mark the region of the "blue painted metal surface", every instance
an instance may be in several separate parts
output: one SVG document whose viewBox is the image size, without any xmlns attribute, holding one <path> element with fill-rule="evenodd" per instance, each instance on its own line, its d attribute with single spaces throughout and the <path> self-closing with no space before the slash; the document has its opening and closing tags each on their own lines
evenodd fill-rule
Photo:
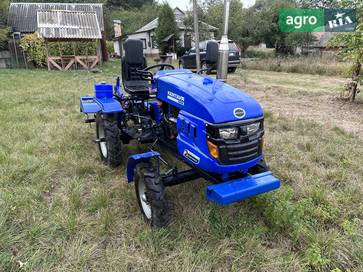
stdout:
<svg viewBox="0 0 363 272">
<path fill-rule="evenodd" d="M 244 92 L 218 80 L 192 73 L 190 70 L 168 70 L 157 72 L 154 77 L 157 81 L 157 85 L 158 89 L 157 98 L 191 114 L 211 123 L 221 123 L 235 121 L 243 119 L 248 119 L 257 118 L 263 116 L 263 111 L 259 103 L 253 98 Z M 245 115 L 241 118 L 235 117 L 234 110 L 237 108 L 241 108 L 245 111 Z"/>
<path fill-rule="evenodd" d="M 94 89 L 95 87 L 95 97 L 98 98 L 112 98 L 113 94 L 113 88 L 112 84 L 101 83 L 99 84 L 95 84 Z"/>
<path fill-rule="evenodd" d="M 243 200 L 247 198 L 251 197 L 273 190 L 280 188 L 280 181 L 275 177 L 274 177 L 270 171 L 268 171 L 263 173 L 255 175 L 251 175 L 243 178 L 222 183 L 210 186 L 207 187 L 207 199 L 215 202 L 219 204 L 224 205 Z"/>
<path fill-rule="evenodd" d="M 259 156 L 253 160 L 243 163 L 227 165 L 220 164 L 216 159 L 211 156 L 208 149 L 207 140 L 206 125 L 205 121 L 182 110 L 181 109 L 177 121 L 177 131 L 178 129 L 177 142 L 178 152 L 186 162 L 190 163 L 199 168 L 208 172 L 215 173 L 228 173 L 242 171 L 246 171 L 263 159 L 263 156 Z M 185 151 L 193 153 L 198 160 L 190 160 L 184 156 Z M 191 130 L 188 130 L 188 126 L 190 126 Z M 195 128 L 196 132 L 194 135 L 194 129 Z"/>
<path fill-rule="evenodd" d="M 101 109 L 101 108 L 98 103 L 97 104 L 94 100 L 94 97 L 80 97 L 80 111 L 87 114 L 96 113 L 100 111 Z"/>
<path fill-rule="evenodd" d="M 111 98 L 105 98 L 85 97 L 81 97 L 80 100 L 80 108 L 81 112 L 89 114 L 92 113 L 96 113 L 100 111 L 104 113 L 117 113 L 124 112 L 124 110 L 121 105 L 119 101 L 113 97 Z"/>
<path fill-rule="evenodd" d="M 134 175 L 134 170 L 137 164 L 141 162 L 148 162 L 151 158 L 156 156 L 160 156 L 160 154 L 159 152 L 151 151 L 149 152 L 138 154 L 133 155 L 128 158 L 127 171 L 127 175 L 128 181 L 129 183 L 133 181 Z"/>
<path fill-rule="evenodd" d="M 161 108 L 158 101 L 152 101 L 149 103 L 151 112 L 154 119 L 157 125 L 159 125 L 161 121 L 162 117 L 161 112 Z"/>
</svg>

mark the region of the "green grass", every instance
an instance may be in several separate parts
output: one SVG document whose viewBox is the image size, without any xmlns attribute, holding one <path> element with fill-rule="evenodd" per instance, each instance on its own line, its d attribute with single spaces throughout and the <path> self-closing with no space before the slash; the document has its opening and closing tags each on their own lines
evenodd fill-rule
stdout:
<svg viewBox="0 0 363 272">
<path fill-rule="evenodd" d="M 303 96 L 328 95 L 338 95 L 343 87 L 346 79 L 338 77 L 292 73 L 271 71 L 251 70 L 238 69 L 236 73 L 228 75 L 229 82 L 238 84 L 248 82 L 265 90 L 274 89 L 278 89 L 282 94 L 293 96 L 299 95 Z"/>
<path fill-rule="evenodd" d="M 313 56 L 311 57 L 296 57 L 276 58 L 272 57 L 259 59 L 251 61 L 247 61 L 243 62 L 243 66 L 248 69 L 255 70 L 271 71 L 282 72 L 305 74 L 324 75 L 333 76 L 342 76 L 346 77 L 349 76 L 349 70 L 351 66 L 351 63 L 347 62 L 338 61 L 334 55 L 328 55 L 330 56 L 318 57 Z"/>
<path fill-rule="evenodd" d="M 170 227 L 160 230 L 150 230 L 143 221 L 137 206 L 133 185 L 127 185 L 124 168 L 111 169 L 101 163 L 94 142 L 95 128 L 82 123 L 78 102 L 79 95 L 91 94 L 94 81 L 104 80 L 113 81 L 118 72 L 118 63 L 108 63 L 101 74 L 74 72 L 69 73 L 26 70 L 0 70 L 0 77 L 0 271 L 246 271 L 363 271 L 363 179 L 363 145 L 361 141 L 340 128 L 326 129 L 322 125 L 303 120 L 293 121 L 287 116 L 276 115 L 272 112 L 267 113 L 265 153 L 272 170 L 283 182 L 280 190 L 229 206 L 221 207 L 206 201 L 204 193 L 206 183 L 202 180 L 170 188 L 168 194 L 173 204 L 173 222 Z M 144 147 L 131 146 L 125 149 L 125 154 L 137 152 Z M 19 262 L 26 264 L 20 268 Z"/>
</svg>

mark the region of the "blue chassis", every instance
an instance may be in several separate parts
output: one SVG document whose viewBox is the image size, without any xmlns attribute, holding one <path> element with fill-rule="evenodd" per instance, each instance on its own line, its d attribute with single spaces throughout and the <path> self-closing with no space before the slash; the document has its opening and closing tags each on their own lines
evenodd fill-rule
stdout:
<svg viewBox="0 0 363 272">
<path fill-rule="evenodd" d="M 222 165 L 212 158 L 206 148 L 206 137 L 201 137 L 194 139 L 187 133 L 182 130 L 182 122 L 189 124 L 198 131 L 198 134 L 204 134 L 205 121 L 187 112 L 187 109 L 181 109 L 179 115 L 177 125 L 179 132 L 177 138 L 178 157 L 192 167 L 200 171 L 202 177 L 218 183 L 207 187 L 206 193 L 207 199 L 222 205 L 228 204 L 239 201 L 276 189 L 280 187 L 280 181 L 269 171 L 255 175 L 251 175 L 247 174 L 247 170 L 264 158 L 261 156 L 246 163 L 230 165 Z M 122 95 L 121 86 L 117 80 L 115 87 L 109 84 L 95 84 L 95 97 L 80 97 L 80 111 L 86 114 L 94 114 L 101 112 L 104 114 L 120 114 L 125 112 L 119 100 Z M 159 152 L 147 152 L 140 154 L 136 154 L 129 157 L 127 169 L 128 182 L 133 182 L 133 177 L 134 169 L 138 163 L 148 161 L 153 158 L 160 158 Z M 183 156 L 184 150 L 192 150 L 193 154 L 199 158 L 198 162 L 192 162 Z M 228 173 L 239 171 L 245 172 L 245 176 L 232 180 L 227 180 Z M 164 86 L 160 84 L 157 98 L 166 101 L 165 95 L 166 90 L 159 90 Z M 202 174 L 216 172 L 222 174 L 222 180 L 217 181 L 208 174 Z M 158 116 L 153 102 L 149 102 L 150 110 L 154 112 L 154 116 Z M 113 94 L 113 88 L 118 98 Z M 166 75 L 162 73 L 161 77 Z"/>
</svg>

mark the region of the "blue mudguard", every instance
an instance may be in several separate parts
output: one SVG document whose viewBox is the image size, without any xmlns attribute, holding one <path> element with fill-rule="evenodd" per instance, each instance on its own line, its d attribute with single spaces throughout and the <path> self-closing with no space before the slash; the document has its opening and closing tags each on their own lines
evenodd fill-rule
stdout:
<svg viewBox="0 0 363 272">
<path fill-rule="evenodd" d="M 95 97 L 80 97 L 80 111 L 87 114 L 100 112 L 107 113 L 115 113 L 124 111 L 121 104 L 113 95 L 113 88 L 112 84 L 100 83 L 102 84 L 95 84 L 94 88 L 95 90 Z M 116 88 L 119 87 L 116 83 Z"/>
<path fill-rule="evenodd" d="M 243 200 L 247 198 L 251 197 L 270 191 L 280 188 L 280 181 L 275 177 L 274 177 L 270 171 L 268 171 L 255 175 L 251 175 L 238 179 L 210 186 L 207 187 L 207 199 L 215 202 L 221 205 L 224 205 Z"/>
<path fill-rule="evenodd" d="M 86 97 L 80 97 L 80 111 L 87 114 L 94 113 L 96 113 L 100 111 L 104 113 L 111 113 L 124 112 L 124 110 L 122 107 L 120 102 L 116 99 L 114 97 L 110 98 L 106 98 Z"/>
<path fill-rule="evenodd" d="M 133 155 L 128 158 L 127 171 L 127 175 L 128 181 L 129 183 L 133 181 L 134 175 L 134 170 L 137 164 L 141 162 L 148 162 L 152 157 L 156 157 L 160 156 L 160 153 L 159 152 L 151 151 L 149 152 L 138 154 Z"/>
</svg>

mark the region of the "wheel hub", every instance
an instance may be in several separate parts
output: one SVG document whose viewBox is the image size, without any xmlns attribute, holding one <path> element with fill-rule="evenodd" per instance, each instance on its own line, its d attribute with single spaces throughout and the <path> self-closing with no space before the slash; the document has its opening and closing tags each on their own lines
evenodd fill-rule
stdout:
<svg viewBox="0 0 363 272">
<path fill-rule="evenodd" d="M 141 205 L 143 211 L 146 217 L 146 218 L 151 219 L 151 213 L 152 215 L 151 208 L 151 207 L 147 199 L 146 194 L 146 187 L 143 181 L 140 181 L 139 184 L 138 189 Z"/>
</svg>

